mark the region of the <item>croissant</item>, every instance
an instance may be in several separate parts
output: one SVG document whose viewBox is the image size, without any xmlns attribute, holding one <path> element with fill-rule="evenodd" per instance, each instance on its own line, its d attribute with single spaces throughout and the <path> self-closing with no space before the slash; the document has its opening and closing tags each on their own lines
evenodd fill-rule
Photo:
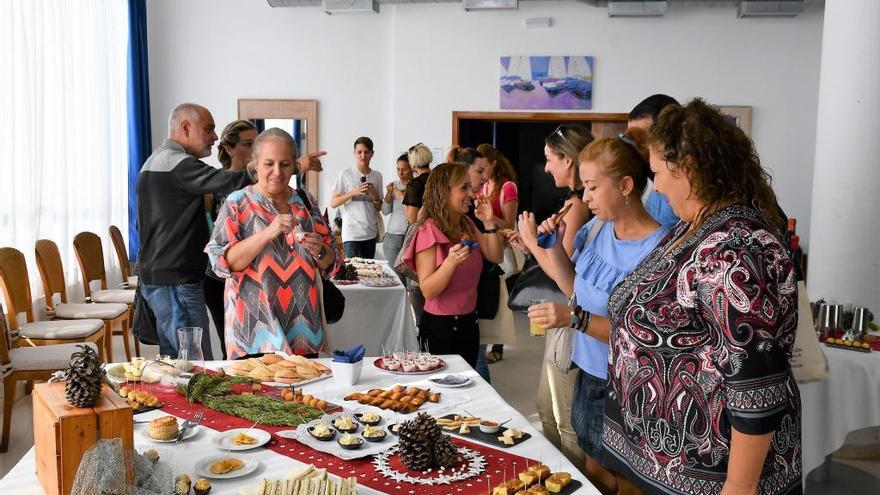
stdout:
<svg viewBox="0 0 880 495">
<path fill-rule="evenodd" d="M 417 397 L 424 400 L 428 398 L 428 391 L 422 390 L 416 394 L 416 398 Z"/>
<path fill-rule="evenodd" d="M 400 412 L 408 413 L 412 413 L 416 411 L 418 408 L 418 406 L 411 404 L 404 404 L 404 406 L 402 407 Z"/>
<path fill-rule="evenodd" d="M 358 399 L 357 400 L 360 404 L 364 404 L 365 405 L 370 403 L 373 399 L 373 398 L 367 395 L 362 394 L 362 396 Z"/>
<path fill-rule="evenodd" d="M 377 397 L 373 399 L 369 404 L 373 406 L 379 406 L 387 399 L 384 399 L 380 397 Z"/>
<path fill-rule="evenodd" d="M 403 398 L 404 394 L 401 392 L 393 392 L 389 398 L 396 401 L 399 401 L 402 396 Z"/>
<path fill-rule="evenodd" d="M 408 403 L 417 407 L 421 405 L 425 402 L 425 399 L 418 397 L 413 397 Z"/>
<path fill-rule="evenodd" d="M 434 392 L 429 395 L 428 400 L 433 403 L 438 403 L 440 399 L 441 393 L 439 392 Z"/>
<path fill-rule="evenodd" d="M 391 390 L 394 392 L 403 392 L 405 389 L 405 387 L 401 385 L 395 385 Z"/>
<path fill-rule="evenodd" d="M 385 400 L 380 406 L 381 409 L 385 410 L 389 409 L 394 405 L 396 401 L 390 400 Z"/>
<path fill-rule="evenodd" d="M 370 389 L 372 390 L 368 391 L 367 395 L 374 397 L 375 397 L 382 393 L 383 391 L 383 389 Z"/>
<path fill-rule="evenodd" d="M 391 391 L 385 391 L 380 394 L 378 396 L 386 399 L 390 398 L 390 396 L 394 393 Z"/>
<path fill-rule="evenodd" d="M 407 403 L 413 399 L 413 397 L 409 395 L 405 395 L 398 400 L 402 403 Z"/>
<path fill-rule="evenodd" d="M 364 394 L 355 392 L 357 393 L 352 393 L 343 398 L 345 399 L 343 400 L 359 400 Z"/>
<path fill-rule="evenodd" d="M 405 395 L 409 395 L 413 396 L 418 394 L 421 390 L 421 389 L 417 387 L 411 386 L 412 387 L 408 387 L 405 391 Z"/>
<path fill-rule="evenodd" d="M 398 401 L 393 401 L 391 408 L 393 411 L 398 412 L 401 410 L 404 405 L 404 404 Z"/>
</svg>

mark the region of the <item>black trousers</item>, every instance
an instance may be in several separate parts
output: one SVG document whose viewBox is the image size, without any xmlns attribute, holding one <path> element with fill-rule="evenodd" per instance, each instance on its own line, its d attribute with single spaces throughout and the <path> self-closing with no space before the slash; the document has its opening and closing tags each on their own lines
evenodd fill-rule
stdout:
<svg viewBox="0 0 880 495">
<path fill-rule="evenodd" d="M 435 354 L 459 354 L 473 369 L 476 365 L 479 350 L 479 329 L 476 312 L 464 315 L 435 315 L 424 310 L 419 325 L 419 339 L 421 348 Z"/>
<path fill-rule="evenodd" d="M 226 360 L 225 333 L 225 323 L 224 302 L 223 295 L 226 282 L 206 275 L 203 284 L 203 290 L 205 303 L 216 328 L 220 343 L 222 355 L 222 359 Z"/>
</svg>

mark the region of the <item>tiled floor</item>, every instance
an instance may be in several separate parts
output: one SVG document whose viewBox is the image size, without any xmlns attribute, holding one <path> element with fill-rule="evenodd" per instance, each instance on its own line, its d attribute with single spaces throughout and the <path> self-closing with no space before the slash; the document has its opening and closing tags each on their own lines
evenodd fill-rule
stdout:
<svg viewBox="0 0 880 495">
<path fill-rule="evenodd" d="M 518 344 L 506 346 L 504 356 L 500 362 L 490 365 L 493 385 L 508 402 L 527 417 L 534 427 L 540 428 L 535 403 L 540 362 L 543 354 L 543 339 L 528 336 L 528 323 L 522 319 L 517 321 Z M 880 493 L 880 459 L 870 460 L 850 460 L 835 455 L 828 483 L 818 483 L 808 478 L 805 493 L 809 495 L 864 495 Z M 33 445 L 32 412 L 30 397 L 18 399 L 13 410 L 12 429 L 9 451 L 0 455 L 0 476 L 4 476 Z M 114 347 L 116 361 L 124 358 L 121 337 L 116 337 Z M 152 357 L 159 350 L 153 346 L 142 346 L 143 355 Z"/>
</svg>

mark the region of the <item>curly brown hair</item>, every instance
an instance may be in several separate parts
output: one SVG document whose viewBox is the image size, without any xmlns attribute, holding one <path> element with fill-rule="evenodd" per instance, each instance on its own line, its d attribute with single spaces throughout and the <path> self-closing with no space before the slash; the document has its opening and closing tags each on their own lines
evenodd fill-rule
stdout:
<svg viewBox="0 0 880 495">
<path fill-rule="evenodd" d="M 459 224 L 455 225 L 449 211 L 448 200 L 453 187 L 458 183 L 467 179 L 467 166 L 461 163 L 443 163 L 434 168 L 431 172 L 426 183 L 422 207 L 419 213 L 418 224 L 423 225 L 428 219 L 432 219 L 437 227 L 450 239 L 454 240 L 460 236 L 462 229 L 466 229 L 466 221 L 463 215 Z"/>
<path fill-rule="evenodd" d="M 517 176 L 515 170 L 507 157 L 493 146 L 487 143 L 484 143 L 477 146 L 477 151 L 490 162 L 494 162 L 494 166 L 492 169 L 492 176 L 488 178 L 493 181 L 495 185 L 491 194 L 491 199 L 493 203 L 499 201 L 502 186 L 509 181 L 517 183 Z"/>
<path fill-rule="evenodd" d="M 684 172 L 689 180 L 694 195 L 705 205 L 704 212 L 712 212 L 726 205 L 736 203 L 750 206 L 754 200 L 763 213 L 780 232 L 785 231 L 785 221 L 780 213 L 776 197 L 771 185 L 771 176 L 762 166 L 751 139 L 739 128 L 728 120 L 718 109 L 698 97 L 684 106 L 670 105 L 664 108 L 650 129 L 650 145 L 661 151 L 671 170 Z"/>
</svg>

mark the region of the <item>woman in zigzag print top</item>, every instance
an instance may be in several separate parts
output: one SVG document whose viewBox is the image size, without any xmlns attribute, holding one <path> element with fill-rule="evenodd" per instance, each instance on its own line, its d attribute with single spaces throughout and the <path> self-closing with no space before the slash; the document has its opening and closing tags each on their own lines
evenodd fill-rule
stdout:
<svg viewBox="0 0 880 495">
<path fill-rule="evenodd" d="M 227 355 L 232 359 L 250 355 L 276 351 L 309 356 L 316 355 L 322 350 L 326 340 L 321 321 L 320 299 L 316 285 L 317 276 L 328 277 L 340 267 L 341 260 L 329 227 L 315 206 L 316 200 L 308 194 L 299 194 L 287 185 L 295 172 L 297 148 L 291 136 L 281 129 L 273 128 L 260 133 L 254 144 L 254 164 L 258 178 L 257 183 L 229 195 L 218 215 L 211 241 L 206 248 L 214 271 L 227 280 L 224 293 Z"/>
</svg>

